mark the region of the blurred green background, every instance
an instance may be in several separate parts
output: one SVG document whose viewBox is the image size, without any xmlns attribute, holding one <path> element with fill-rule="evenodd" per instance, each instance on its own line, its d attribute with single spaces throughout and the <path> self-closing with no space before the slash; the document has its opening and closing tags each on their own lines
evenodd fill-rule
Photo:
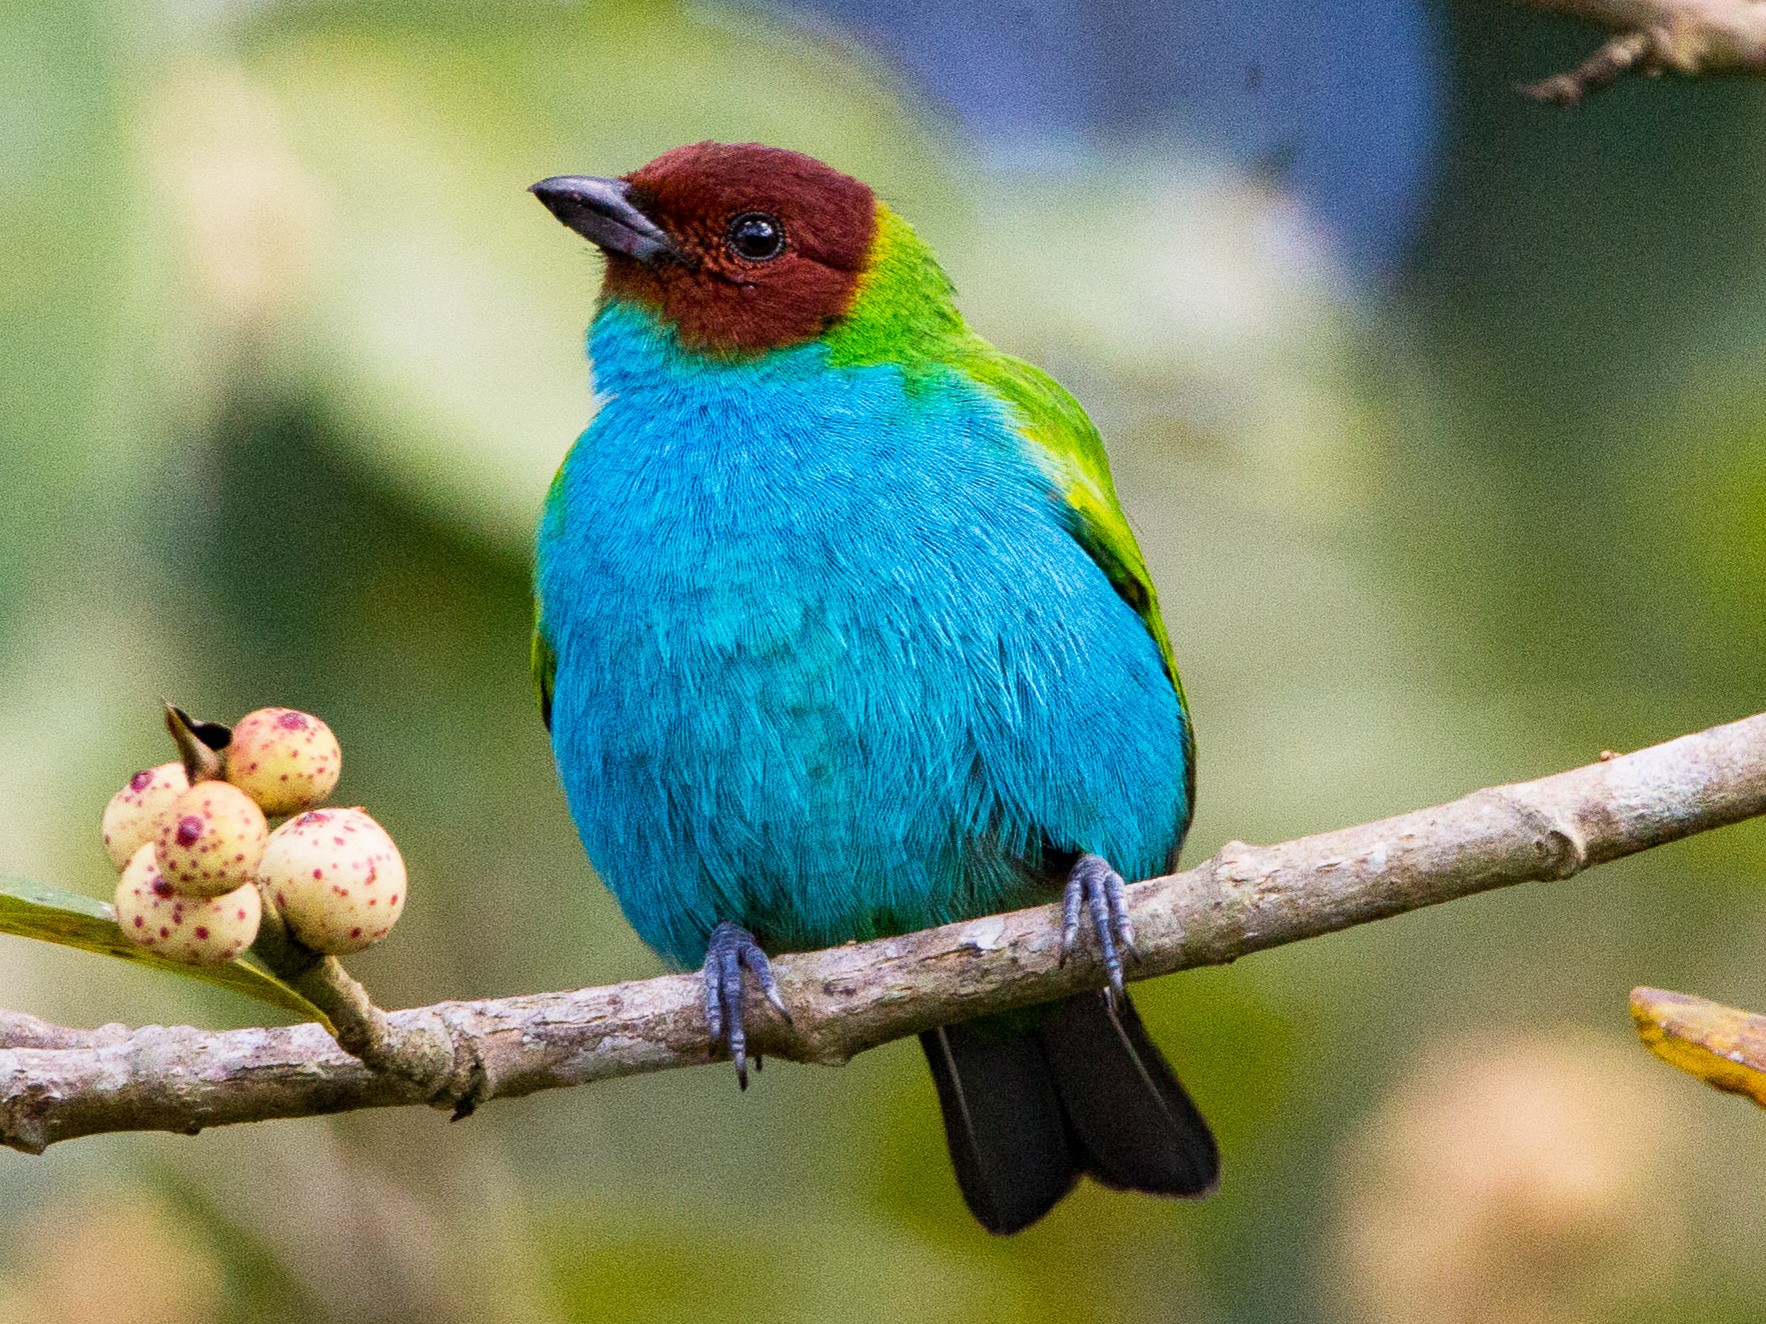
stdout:
<svg viewBox="0 0 1766 1324">
<path fill-rule="evenodd" d="M 548 476 L 593 406 L 581 345 L 599 264 L 522 191 L 553 172 L 619 173 L 684 140 L 759 139 L 809 151 L 867 179 L 935 243 L 982 332 L 1056 372 L 1098 418 L 1161 591 L 1200 727 L 1202 792 L 1190 860 L 1231 839 L 1280 840 L 1547 772 L 1757 711 L 1766 692 L 1766 93 L 1755 83 L 1634 83 L 1569 114 L 1540 109 L 1512 89 L 1591 50 L 1592 34 L 1489 0 L 1408 6 L 1398 47 L 1320 53 L 1282 27 L 1356 6 L 1215 5 L 1237 45 L 1185 54 L 1235 96 L 1281 96 L 1287 74 L 1323 75 L 1236 138 L 1203 115 L 1110 120 L 1021 137 L 994 92 L 1067 87 L 1059 46 L 1037 67 L 976 64 L 939 87 L 940 27 L 904 1 L 866 11 L 903 32 L 895 47 L 820 15 L 723 4 L 0 0 L 0 871 L 108 894 L 97 814 L 132 769 L 170 757 L 155 712 L 164 695 L 222 721 L 269 702 L 320 712 L 344 741 L 343 803 L 366 804 L 403 845 L 414 894 L 396 937 L 351 965 L 388 1006 L 612 981 L 657 970 L 593 878 L 570 828 L 526 678 L 529 535 Z M 1565 883 L 1494 894 L 1144 987 L 1142 1008 L 1223 1139 L 1227 1176 L 1218 1198 L 1190 1207 L 1084 1191 L 1015 1241 L 988 1240 L 961 1209 L 917 1047 L 896 1043 L 835 1071 L 778 1065 L 740 1096 L 726 1070 L 685 1071 L 493 1105 L 463 1124 L 421 1111 L 71 1143 L 36 1159 L 0 1152 L 0 1321 L 1254 1320 L 1744 1321 L 1766 1292 L 1766 1117 L 1657 1065 L 1631 1036 L 1624 996 L 1645 981 L 1763 1008 L 1766 829 L 1750 824 Z M 68 1022 L 251 1024 L 264 1008 L 111 961 L 0 938 L 0 1004 Z M 1101 56 L 1071 85 L 1108 97 L 1130 74 Z M 1402 146 L 1404 178 L 1363 205 Z"/>
</svg>

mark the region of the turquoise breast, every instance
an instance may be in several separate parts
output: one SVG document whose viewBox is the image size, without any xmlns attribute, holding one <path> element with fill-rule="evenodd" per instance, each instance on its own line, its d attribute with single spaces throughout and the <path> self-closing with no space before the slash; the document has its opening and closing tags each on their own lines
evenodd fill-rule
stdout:
<svg viewBox="0 0 1766 1324">
<path fill-rule="evenodd" d="M 604 404 L 559 473 L 539 533 L 536 574 L 541 630 L 556 657 L 552 717 L 556 763 L 588 855 L 641 937 L 675 966 L 697 965 L 713 926 L 733 919 L 775 952 L 834 944 L 1046 899 L 1052 871 L 1073 851 L 1097 851 L 1132 878 L 1162 870 L 1186 823 L 1182 710 L 1147 630 L 1063 527 L 1058 504 L 1002 404 L 954 369 L 908 374 L 891 365 L 835 370 L 815 344 L 735 363 L 685 354 L 641 311 L 613 304 L 597 318 L 590 343 Z"/>
</svg>

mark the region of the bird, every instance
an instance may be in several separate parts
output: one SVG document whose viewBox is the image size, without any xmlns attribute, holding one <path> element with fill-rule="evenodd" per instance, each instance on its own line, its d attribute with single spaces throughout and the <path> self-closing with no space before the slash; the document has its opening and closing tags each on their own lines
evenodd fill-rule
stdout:
<svg viewBox="0 0 1766 1324">
<path fill-rule="evenodd" d="M 1124 989 L 1124 962 L 1135 957 L 1124 882 L 1173 867 L 1193 812 L 1196 764 L 1190 715 L 1148 567 L 1119 503 L 1100 436 L 1080 404 L 1051 378 L 970 330 L 929 244 L 866 184 L 808 155 L 759 143 L 678 146 L 624 177 L 553 175 L 530 188 L 555 218 L 606 255 L 587 340 L 598 406 L 552 481 L 535 538 L 533 673 L 566 801 L 591 864 L 643 941 L 675 970 L 702 970 L 710 1051 L 726 1050 L 748 1087 L 743 975 L 785 1014 L 768 955 L 833 946 L 1062 899 L 1063 953 L 1095 942 L 1107 988 L 922 1034 L 960 1195 L 985 1230 L 1006 1235 L 1034 1224 L 1087 1175 L 1108 1187 L 1187 1198 L 1217 1186 L 1219 1151 L 1207 1124 L 1148 1033 Z"/>
</svg>

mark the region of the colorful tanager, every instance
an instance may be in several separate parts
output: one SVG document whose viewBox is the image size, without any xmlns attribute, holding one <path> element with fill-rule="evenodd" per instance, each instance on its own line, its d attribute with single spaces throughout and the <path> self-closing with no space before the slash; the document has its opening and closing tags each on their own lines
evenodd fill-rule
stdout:
<svg viewBox="0 0 1766 1324">
<path fill-rule="evenodd" d="M 864 184 L 806 156 L 768 146 L 703 143 L 672 150 L 624 179 L 556 176 L 532 187 L 556 218 L 606 252 L 605 280 L 588 341 L 601 405 L 552 484 L 537 539 L 535 673 L 562 783 L 589 858 L 642 938 L 675 968 L 702 967 L 711 1047 L 727 1049 L 746 1085 L 743 973 L 778 1004 L 767 955 L 837 945 L 1064 898 L 1065 944 L 1097 944 L 1108 989 L 923 1035 L 961 1193 L 983 1226 L 1004 1234 L 1034 1223 L 1086 1173 L 1108 1186 L 1176 1196 L 1204 1195 L 1217 1183 L 1218 1151 L 1205 1123 L 1145 1030 L 1121 984 L 1134 939 L 1122 882 L 1171 868 L 1193 812 L 1194 761 L 1188 710 L 1148 569 L 1117 499 L 1097 429 L 1062 386 L 969 330 L 929 246 Z"/>
</svg>

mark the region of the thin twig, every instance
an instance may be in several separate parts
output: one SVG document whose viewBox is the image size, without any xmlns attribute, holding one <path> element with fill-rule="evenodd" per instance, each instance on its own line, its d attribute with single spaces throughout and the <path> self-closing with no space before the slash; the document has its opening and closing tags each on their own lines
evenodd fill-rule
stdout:
<svg viewBox="0 0 1766 1324">
<path fill-rule="evenodd" d="M 474 1102 L 706 1062 L 707 1031 L 697 976 L 668 976 L 600 988 L 435 1006 L 385 1014 L 385 1033 L 449 1044 L 445 1087 L 366 1067 L 315 1025 L 210 1033 L 186 1027 L 94 1032 L 60 1047 L 56 1028 L 13 1016 L 0 1017 L 0 1044 L 45 1044 L 0 1048 L 0 1141 L 29 1153 L 80 1135 L 127 1130 L 195 1131 L 214 1125 L 403 1104 Z M 1141 959 L 1128 973 L 1136 979 L 1212 964 L 1489 889 L 1530 881 L 1568 878 L 1588 867 L 1766 812 L 1766 714 L 1535 781 L 1481 790 L 1449 804 L 1271 847 L 1230 843 L 1197 869 L 1135 885 L 1127 891 Z M 878 941 L 780 958 L 773 965 L 794 1021 L 786 1026 L 757 995 L 750 997 L 751 1050 L 802 1061 L 836 1064 L 870 1047 L 928 1028 L 1102 986 L 1102 970 L 1093 957 L 1061 964 L 1059 907 L 1045 906 Z"/>
<path fill-rule="evenodd" d="M 1579 18 L 1609 29 L 1614 34 L 1575 70 L 1551 76 L 1521 89 L 1535 99 L 1561 105 L 1577 105 L 1585 96 L 1635 72 L 1653 76 L 1668 72 L 1689 76 L 1720 74 L 1766 75 L 1766 3 L 1761 0 L 1518 0 L 1534 8 Z"/>
</svg>

